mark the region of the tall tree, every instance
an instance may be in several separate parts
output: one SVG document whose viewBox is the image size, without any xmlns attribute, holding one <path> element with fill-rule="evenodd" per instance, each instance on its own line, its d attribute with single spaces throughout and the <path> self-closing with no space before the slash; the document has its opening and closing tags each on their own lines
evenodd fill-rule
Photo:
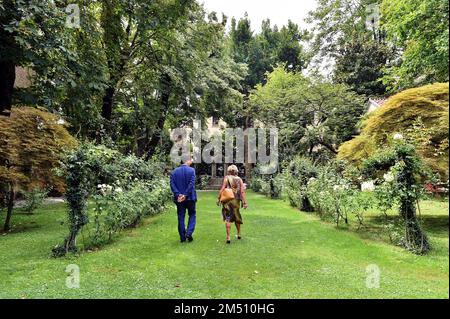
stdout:
<svg viewBox="0 0 450 319">
<path fill-rule="evenodd" d="M 279 128 L 280 140 L 280 153 L 287 157 L 299 154 L 315 157 L 332 157 L 337 153 L 337 149 L 341 143 L 353 137 L 356 132 L 356 125 L 361 118 L 365 110 L 364 98 L 353 92 L 344 84 L 333 84 L 317 79 L 306 78 L 299 73 L 285 71 L 282 67 L 278 67 L 270 74 L 267 82 L 264 86 L 260 85 L 251 93 L 250 100 L 251 108 L 257 119 L 270 126 L 272 125 Z"/>
<path fill-rule="evenodd" d="M 314 25 L 313 30 L 314 35 L 312 45 L 316 61 L 330 60 L 332 67 L 332 76 L 334 81 L 349 85 L 352 89 L 361 94 L 372 95 L 385 95 L 386 87 L 382 82 L 385 67 L 390 64 L 395 57 L 395 49 L 386 39 L 385 33 L 379 26 L 378 2 L 374 0 L 319 0 L 317 9 L 309 13 L 308 21 Z"/>
<path fill-rule="evenodd" d="M 204 10 L 199 6 L 190 10 L 189 18 L 175 28 L 166 30 L 163 41 L 152 41 L 152 48 L 150 52 L 145 51 L 139 54 L 139 64 L 133 66 L 124 78 L 123 87 L 117 91 L 116 100 L 117 124 L 116 131 L 119 135 L 120 144 L 140 155 L 152 156 L 161 142 L 161 137 L 165 136 L 167 126 L 173 127 L 183 125 L 195 118 L 201 119 L 213 115 L 225 115 L 242 103 L 242 99 L 240 82 L 245 75 L 245 65 L 236 63 L 225 54 L 224 39 L 225 16 L 220 23 L 215 14 L 211 13 L 206 21 Z"/>
<path fill-rule="evenodd" d="M 115 95 L 125 76 L 131 68 L 140 63 L 143 55 L 154 50 L 153 43 L 166 41 L 167 32 L 180 26 L 181 23 L 189 18 L 189 10 L 197 4 L 192 0 L 174 1 L 176 0 L 164 1 L 160 0 L 151 2 L 142 0 L 124 2 L 116 0 L 101 0 L 102 8 L 101 24 L 104 34 L 104 44 L 108 67 L 107 84 L 103 97 L 102 116 L 108 121 L 112 119 Z"/>
<path fill-rule="evenodd" d="M 62 59 L 71 59 L 72 53 L 67 46 L 68 33 L 65 29 L 66 15 L 60 8 L 66 1 L 34 0 L 27 1 L 5 0 L 0 4 L 0 36 L 2 40 L 0 46 L 0 69 L 2 73 L 0 80 L 0 113 L 5 115 L 9 113 L 14 96 L 15 67 L 20 66 L 26 66 L 33 65 L 33 70 L 38 74 L 42 74 L 52 69 L 63 75 L 68 71 L 68 65 L 57 63 Z"/>
<path fill-rule="evenodd" d="M 397 90 L 425 83 L 442 82 L 447 82 L 449 78 L 449 3 L 445 0 L 395 0 L 391 1 L 383 1 L 381 6 L 382 18 L 382 26 L 386 31 L 389 37 L 401 50 L 402 54 L 397 64 L 390 68 L 385 78 L 385 82 L 389 84 L 392 89 Z"/>
</svg>

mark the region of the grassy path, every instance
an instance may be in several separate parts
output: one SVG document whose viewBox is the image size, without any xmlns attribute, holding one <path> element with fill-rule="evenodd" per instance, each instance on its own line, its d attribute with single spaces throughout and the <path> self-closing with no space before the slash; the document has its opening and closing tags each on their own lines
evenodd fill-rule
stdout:
<svg viewBox="0 0 450 319">
<path fill-rule="evenodd" d="M 0 298 L 53 298 L 58 297 L 105 298 L 428 298 L 432 297 L 449 298 L 449 273 L 448 230 L 431 236 L 432 242 L 439 246 L 428 256 L 416 256 L 385 243 L 364 239 L 358 235 L 319 221 L 315 216 L 300 213 L 282 201 L 271 201 L 257 194 L 249 194 L 250 208 L 244 212 L 243 238 L 240 242 L 233 238 L 232 245 L 225 245 L 225 230 L 220 218 L 219 208 L 215 206 L 215 193 L 201 192 L 198 207 L 197 226 L 194 243 L 182 244 L 178 242 L 175 210 L 150 218 L 139 228 L 128 231 L 112 244 L 98 251 L 56 260 L 49 257 L 49 250 L 66 234 L 66 226 L 60 223 L 65 220 L 64 204 L 49 206 L 32 216 L 15 216 L 16 231 L 0 237 Z M 79 289 L 69 289 L 65 287 L 66 274 L 65 267 L 69 264 L 78 264 L 81 272 L 81 285 Z M 366 266 L 376 264 L 381 272 L 380 289 L 370 289 L 366 287 Z"/>
</svg>

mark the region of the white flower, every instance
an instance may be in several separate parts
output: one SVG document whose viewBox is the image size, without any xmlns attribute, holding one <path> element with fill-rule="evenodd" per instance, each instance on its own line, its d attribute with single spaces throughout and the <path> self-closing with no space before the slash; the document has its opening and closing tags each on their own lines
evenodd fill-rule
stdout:
<svg viewBox="0 0 450 319">
<path fill-rule="evenodd" d="M 366 192 L 373 192 L 375 190 L 375 186 L 373 181 L 366 181 L 361 184 L 361 191 Z"/>
<path fill-rule="evenodd" d="M 395 135 L 394 133 L 393 139 L 396 140 L 401 140 L 403 139 L 403 135 L 400 133 L 396 133 Z"/>
<path fill-rule="evenodd" d="M 389 172 L 385 174 L 384 173 L 383 177 L 386 182 L 392 182 L 394 179 L 394 174 L 393 176 L 392 172 Z"/>
<path fill-rule="evenodd" d="M 120 187 L 118 187 L 114 190 L 118 193 L 122 193 L 123 191 L 124 190 Z"/>
</svg>

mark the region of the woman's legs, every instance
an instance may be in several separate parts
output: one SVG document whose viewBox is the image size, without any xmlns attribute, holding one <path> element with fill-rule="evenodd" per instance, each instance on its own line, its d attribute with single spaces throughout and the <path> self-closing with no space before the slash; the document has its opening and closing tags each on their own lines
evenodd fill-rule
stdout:
<svg viewBox="0 0 450 319">
<path fill-rule="evenodd" d="M 236 222 L 237 236 L 240 237 L 241 237 L 241 224 L 237 223 Z"/>
<path fill-rule="evenodd" d="M 230 239 L 230 233 L 231 223 L 229 222 L 226 223 L 226 227 L 227 241 L 231 240 Z"/>
</svg>

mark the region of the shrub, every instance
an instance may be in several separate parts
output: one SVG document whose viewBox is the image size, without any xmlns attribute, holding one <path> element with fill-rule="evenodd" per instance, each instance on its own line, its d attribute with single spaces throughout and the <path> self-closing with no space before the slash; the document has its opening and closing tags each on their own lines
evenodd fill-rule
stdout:
<svg viewBox="0 0 450 319">
<path fill-rule="evenodd" d="M 271 198 L 275 199 L 281 197 L 281 190 L 282 184 L 279 178 L 276 177 L 280 174 L 261 174 L 258 166 L 256 166 L 254 170 L 251 183 L 251 187 L 253 191 L 261 193 Z"/>
<path fill-rule="evenodd" d="M 283 177 L 283 189 L 291 205 L 298 208 L 303 211 L 308 212 L 313 211 L 313 208 L 308 197 L 307 190 L 307 186 L 310 179 L 317 177 L 317 170 L 312 161 L 306 158 L 297 156 L 290 162 L 284 170 L 282 175 Z"/>
<path fill-rule="evenodd" d="M 261 192 L 262 188 L 262 182 L 263 184 L 262 178 L 261 178 L 258 176 L 252 176 L 251 185 L 252 190 L 255 192 Z"/>
<path fill-rule="evenodd" d="M 206 189 L 209 184 L 210 180 L 211 180 L 211 176 L 209 175 L 201 175 L 198 179 L 197 183 L 197 187 L 202 190 Z"/>
<path fill-rule="evenodd" d="M 378 182 L 381 186 L 375 191 L 378 206 L 381 210 L 385 211 L 398 204 L 400 214 L 404 223 L 405 234 L 402 240 L 402 245 L 409 250 L 419 254 L 425 253 L 431 249 L 427 236 L 422 229 L 416 213 L 418 202 L 424 192 L 423 181 L 427 178 L 426 170 L 422 162 L 416 153 L 414 146 L 409 144 L 402 140 L 397 140 L 389 147 L 384 150 L 377 153 L 364 163 L 363 173 L 366 177 L 377 178 Z"/>
<path fill-rule="evenodd" d="M 92 232 L 89 231 L 84 248 L 97 247 L 112 240 L 114 235 L 127 228 L 136 227 L 144 217 L 156 214 L 164 210 L 171 197 L 171 193 L 167 183 L 163 181 L 144 181 L 138 180 L 133 182 L 128 186 L 126 191 L 121 187 L 119 182 L 113 186 L 104 184 L 99 186 L 97 194 L 93 196 L 94 203 Z"/>
<path fill-rule="evenodd" d="M 93 196 L 95 207 L 93 218 L 94 230 L 92 238 L 89 234 L 87 245 L 99 245 L 112 239 L 113 235 L 125 228 L 137 225 L 142 217 L 162 211 L 170 198 L 170 192 L 167 179 L 163 176 L 164 168 L 160 163 L 145 161 L 132 155 L 125 156 L 114 150 L 109 149 L 103 146 L 94 146 L 90 144 L 85 144 L 68 156 L 63 167 L 63 172 L 66 178 L 67 190 L 66 197 L 68 202 L 69 234 L 62 245 L 56 246 L 53 250 L 54 256 L 61 256 L 70 251 L 77 251 L 76 239 L 78 234 L 90 221 L 87 205 L 88 199 Z"/>
<path fill-rule="evenodd" d="M 363 225 L 364 217 L 364 212 L 368 210 L 372 205 L 371 201 L 359 190 L 359 185 L 354 182 L 355 170 L 354 168 L 341 161 L 333 161 L 328 164 L 317 168 L 317 177 L 311 179 L 308 183 L 306 192 L 315 210 L 322 219 L 332 219 L 338 226 L 342 219 L 347 225 L 349 222 L 349 215 L 354 214 L 359 222 L 359 226 Z"/>
<path fill-rule="evenodd" d="M 31 214 L 38 208 L 42 205 L 48 194 L 50 190 L 51 189 L 46 189 L 34 188 L 30 191 L 26 192 L 23 193 L 25 201 L 24 209 L 27 213 Z"/>
</svg>

